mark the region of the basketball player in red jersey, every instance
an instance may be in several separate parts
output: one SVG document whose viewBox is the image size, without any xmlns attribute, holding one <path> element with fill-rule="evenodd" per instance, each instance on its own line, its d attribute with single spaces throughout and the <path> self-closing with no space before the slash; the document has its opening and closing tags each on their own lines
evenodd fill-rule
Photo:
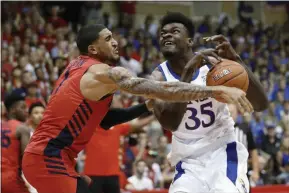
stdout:
<svg viewBox="0 0 289 193">
<path fill-rule="evenodd" d="M 119 60 L 118 47 L 117 42 L 113 39 L 112 34 L 104 25 L 88 25 L 79 30 L 77 41 L 77 45 L 81 53 L 78 58 L 70 62 L 56 83 L 56 87 L 53 91 L 42 120 L 33 135 L 25 151 L 23 162 L 23 168 L 24 174 L 28 182 L 40 193 L 49 193 L 53 192 L 62 193 L 90 192 L 84 181 L 79 176 L 74 169 L 75 165 L 75 159 L 78 153 L 83 149 L 90 139 L 95 129 L 101 124 L 104 117 L 110 115 L 122 117 L 124 121 L 128 119 L 125 112 L 118 111 L 110 114 L 109 109 L 114 92 L 118 90 L 150 98 L 157 98 L 168 101 L 187 101 L 210 97 L 220 98 L 229 103 L 236 103 L 242 111 L 252 111 L 252 106 L 246 98 L 244 92 L 238 89 L 220 86 L 216 87 L 205 87 L 179 82 L 161 82 L 133 77 L 126 69 L 119 67 L 110 67 Z M 203 54 L 198 54 L 189 62 L 199 63 L 206 58 Z"/>
<path fill-rule="evenodd" d="M 28 127 L 23 124 L 27 117 L 27 110 L 25 100 L 25 98 L 15 93 L 13 93 L 5 99 L 5 105 L 7 109 L 8 115 L 8 121 L 1 121 L 1 150 L 2 154 L 1 159 L 1 174 L 2 178 L 1 185 L 1 191 L 5 193 L 27 193 L 29 192 L 21 175 L 21 161 L 24 150 L 29 141 L 30 137 L 30 133 Z"/>
</svg>

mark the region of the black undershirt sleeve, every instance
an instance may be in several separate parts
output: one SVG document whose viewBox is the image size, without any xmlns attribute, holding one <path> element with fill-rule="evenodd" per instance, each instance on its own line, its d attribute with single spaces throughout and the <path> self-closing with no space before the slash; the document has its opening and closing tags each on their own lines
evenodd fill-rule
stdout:
<svg viewBox="0 0 289 193">
<path fill-rule="evenodd" d="M 145 113 L 149 113 L 149 111 L 145 103 L 141 103 L 143 104 L 136 105 L 128 108 L 120 109 L 122 108 L 111 108 L 106 115 L 102 121 L 100 125 L 103 129 L 107 130 L 113 126 L 119 124 L 127 122 L 132 120 L 140 116 Z"/>
<path fill-rule="evenodd" d="M 250 151 L 256 149 L 256 146 L 253 135 L 249 127 L 249 131 L 247 133 L 248 146 L 248 150 Z"/>
</svg>

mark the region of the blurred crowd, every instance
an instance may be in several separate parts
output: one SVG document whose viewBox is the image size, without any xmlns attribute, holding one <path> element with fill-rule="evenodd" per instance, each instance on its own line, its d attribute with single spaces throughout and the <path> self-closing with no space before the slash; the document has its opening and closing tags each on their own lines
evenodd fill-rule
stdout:
<svg viewBox="0 0 289 193">
<path fill-rule="evenodd" d="M 6 94 L 13 91 L 26 95 L 26 102 L 28 107 L 34 103 L 39 102 L 46 105 L 55 82 L 68 63 L 79 55 L 75 40 L 77 31 L 80 26 L 90 23 L 104 23 L 113 33 L 115 38 L 118 42 L 121 55 L 119 65 L 128 68 L 137 76 L 146 77 L 164 60 L 159 50 L 158 39 L 159 26 L 153 15 L 148 15 L 139 29 L 134 27 L 135 2 L 116 2 L 119 18 L 114 18 L 107 13 L 102 13 L 102 2 L 84 2 L 79 6 L 77 15 L 69 13 L 70 9 L 62 3 L 52 2 L 45 4 L 41 2 L 21 2 L 2 2 L 2 18 L 1 25 L 2 29 L 1 50 L 1 99 L 4 100 Z M 242 13 L 251 11 L 244 4 L 239 5 L 239 22 L 233 26 L 230 17 L 224 13 L 220 15 L 218 22 L 213 22 L 212 17 L 208 15 L 204 16 L 202 21 L 195 22 L 195 35 L 194 46 L 195 50 L 213 47 L 211 43 L 203 42 L 203 37 L 218 34 L 222 34 L 229 38 L 232 44 L 243 60 L 260 80 L 266 91 L 270 102 L 269 109 L 263 112 L 256 112 L 251 116 L 239 116 L 238 122 L 249 124 L 258 147 L 260 172 L 260 178 L 256 185 L 283 183 L 289 183 L 289 19 L 282 25 L 274 24 L 270 26 L 255 20 Z M 174 176 L 174 170 L 167 161 L 166 156 L 170 149 L 171 134 L 163 129 L 155 119 L 151 119 L 141 132 L 129 134 L 120 138 L 119 165 L 123 173 L 122 187 L 130 189 L 129 184 L 134 183 L 133 176 L 140 175 L 147 179 L 146 189 L 161 188 L 168 188 Z M 120 93 L 115 96 L 115 102 L 127 107 L 143 102 L 142 98 Z M 78 169 L 81 173 L 85 159 L 84 155 L 80 156 Z M 5 109 L 2 104 L 1 118 L 5 120 Z"/>
</svg>

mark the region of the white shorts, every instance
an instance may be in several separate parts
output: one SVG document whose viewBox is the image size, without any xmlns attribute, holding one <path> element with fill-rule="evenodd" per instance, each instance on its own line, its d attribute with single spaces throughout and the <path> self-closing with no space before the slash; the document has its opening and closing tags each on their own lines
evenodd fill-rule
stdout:
<svg viewBox="0 0 289 193">
<path fill-rule="evenodd" d="M 246 174 L 247 172 L 247 165 L 248 153 L 245 147 L 241 144 L 237 142 L 232 142 L 223 147 L 220 148 L 214 151 L 210 151 L 200 157 L 196 159 L 184 159 L 177 164 L 176 166 L 174 179 L 169 189 L 169 193 L 175 193 L 179 192 L 186 193 L 244 193 L 249 193 L 249 182 Z"/>
</svg>

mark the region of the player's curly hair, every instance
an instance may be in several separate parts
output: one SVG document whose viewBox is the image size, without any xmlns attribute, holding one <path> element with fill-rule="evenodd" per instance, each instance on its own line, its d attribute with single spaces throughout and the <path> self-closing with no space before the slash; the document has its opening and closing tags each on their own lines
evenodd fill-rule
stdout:
<svg viewBox="0 0 289 193">
<path fill-rule="evenodd" d="M 187 29 L 189 37 L 193 38 L 195 32 L 194 25 L 191 19 L 190 19 L 181 13 L 179 12 L 169 12 L 162 18 L 161 23 L 161 28 L 163 28 L 166 24 L 175 23 L 180 23 L 184 25 Z"/>
<path fill-rule="evenodd" d="M 78 48 L 81 54 L 87 54 L 88 52 L 88 46 L 93 42 L 99 38 L 99 32 L 106 28 L 104 25 L 100 24 L 95 24 L 93 25 L 87 25 L 81 28 L 79 31 L 77 35 L 76 42 Z"/>
<path fill-rule="evenodd" d="M 5 97 L 4 104 L 8 112 L 9 112 L 14 105 L 19 101 L 25 101 L 25 94 L 21 94 L 15 91 L 11 91 L 13 92 L 11 93 L 7 96 Z"/>
</svg>

